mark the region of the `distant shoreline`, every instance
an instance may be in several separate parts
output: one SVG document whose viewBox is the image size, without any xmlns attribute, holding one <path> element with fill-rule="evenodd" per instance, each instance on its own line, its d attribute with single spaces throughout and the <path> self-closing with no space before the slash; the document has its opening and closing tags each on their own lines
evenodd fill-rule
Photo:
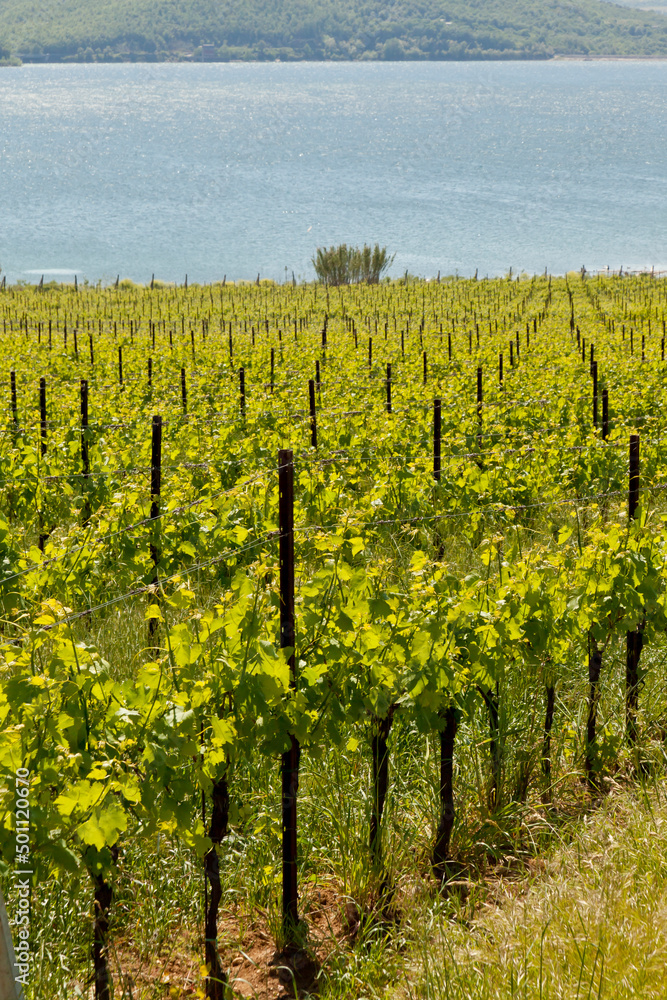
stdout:
<svg viewBox="0 0 667 1000">
<path fill-rule="evenodd" d="M 265 65 L 278 63 L 291 64 L 381 63 L 468 63 L 549 62 L 572 61 L 580 62 L 607 61 L 641 61 L 662 62 L 667 61 L 667 55 L 654 55 L 576 54 L 556 53 L 552 55 L 534 54 L 515 54 L 504 56 L 469 56 L 461 58 L 421 59 L 404 58 L 400 59 L 342 59 L 338 58 L 322 59 L 259 59 L 238 58 L 205 60 L 176 55 L 163 58 L 119 57 L 88 60 L 72 58 L 61 59 L 31 58 L 14 56 L 9 59 L 0 60 L 0 68 L 20 68 L 24 66 L 125 65 L 139 64 L 156 65 L 172 64 L 187 65 L 226 65 L 230 64 Z"/>
<path fill-rule="evenodd" d="M 630 56 L 626 55 L 567 55 L 555 54 L 550 61 L 649 61 L 667 61 L 667 55 L 663 56 L 651 55 L 634 55 Z"/>
</svg>

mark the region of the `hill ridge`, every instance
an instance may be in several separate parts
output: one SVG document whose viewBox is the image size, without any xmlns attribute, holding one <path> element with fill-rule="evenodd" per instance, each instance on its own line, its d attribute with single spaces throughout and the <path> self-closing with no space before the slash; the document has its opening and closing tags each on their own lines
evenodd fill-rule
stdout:
<svg viewBox="0 0 667 1000">
<path fill-rule="evenodd" d="M 28 61 L 106 61 L 183 59 L 242 60 L 473 59 L 546 59 L 558 55 L 599 56 L 634 56 L 667 58 L 667 17 L 660 13 L 629 8 L 599 0 L 361 0 L 194 0 L 89 0 L 5 0 L 0 0 L 0 49 L 6 61 L 16 55 Z"/>
</svg>

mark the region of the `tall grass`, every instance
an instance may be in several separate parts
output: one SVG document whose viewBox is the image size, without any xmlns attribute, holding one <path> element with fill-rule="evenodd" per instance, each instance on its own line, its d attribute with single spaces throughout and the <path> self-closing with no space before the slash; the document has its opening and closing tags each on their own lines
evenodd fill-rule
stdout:
<svg viewBox="0 0 667 1000">
<path fill-rule="evenodd" d="M 473 912 L 470 905 L 453 897 L 423 900 L 413 915 L 415 951 L 404 994 L 412 1000 L 557 1000 L 591 1000 L 595 998 L 664 998 L 667 993 L 667 788 L 662 782 L 632 791 L 617 787 L 597 811 L 561 829 L 558 843 L 544 862 L 534 865 L 520 875 L 501 874 L 487 886 L 485 901 Z"/>
</svg>

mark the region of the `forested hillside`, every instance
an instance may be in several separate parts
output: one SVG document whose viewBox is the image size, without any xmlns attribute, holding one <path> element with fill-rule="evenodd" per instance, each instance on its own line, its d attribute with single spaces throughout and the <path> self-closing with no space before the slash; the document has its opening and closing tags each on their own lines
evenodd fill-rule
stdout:
<svg viewBox="0 0 667 1000">
<path fill-rule="evenodd" d="M 201 44 L 208 44 L 207 59 L 377 59 L 546 58 L 556 54 L 651 56 L 667 56 L 667 18 L 658 13 L 641 11 L 595 0 L 388 0 L 239 0 L 43 0 L 0 0 L 0 43 L 5 55 L 18 55 L 25 59 L 65 60 L 202 58 Z"/>
</svg>

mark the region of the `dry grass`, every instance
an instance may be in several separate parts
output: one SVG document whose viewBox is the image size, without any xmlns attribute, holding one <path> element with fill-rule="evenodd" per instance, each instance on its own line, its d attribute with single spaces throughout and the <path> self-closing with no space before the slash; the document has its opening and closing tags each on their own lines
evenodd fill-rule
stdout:
<svg viewBox="0 0 667 1000">
<path fill-rule="evenodd" d="M 510 1000 L 591 1000 L 600 998 L 658 1000 L 667 997 L 667 785 L 663 783 L 649 790 L 615 788 L 600 808 L 570 828 L 549 857 L 520 876 L 503 877 L 489 888 L 485 902 L 462 901 L 454 896 L 434 904 L 425 900 L 422 909 L 410 915 L 416 941 L 413 966 L 403 995 L 422 1000 Z"/>
</svg>

